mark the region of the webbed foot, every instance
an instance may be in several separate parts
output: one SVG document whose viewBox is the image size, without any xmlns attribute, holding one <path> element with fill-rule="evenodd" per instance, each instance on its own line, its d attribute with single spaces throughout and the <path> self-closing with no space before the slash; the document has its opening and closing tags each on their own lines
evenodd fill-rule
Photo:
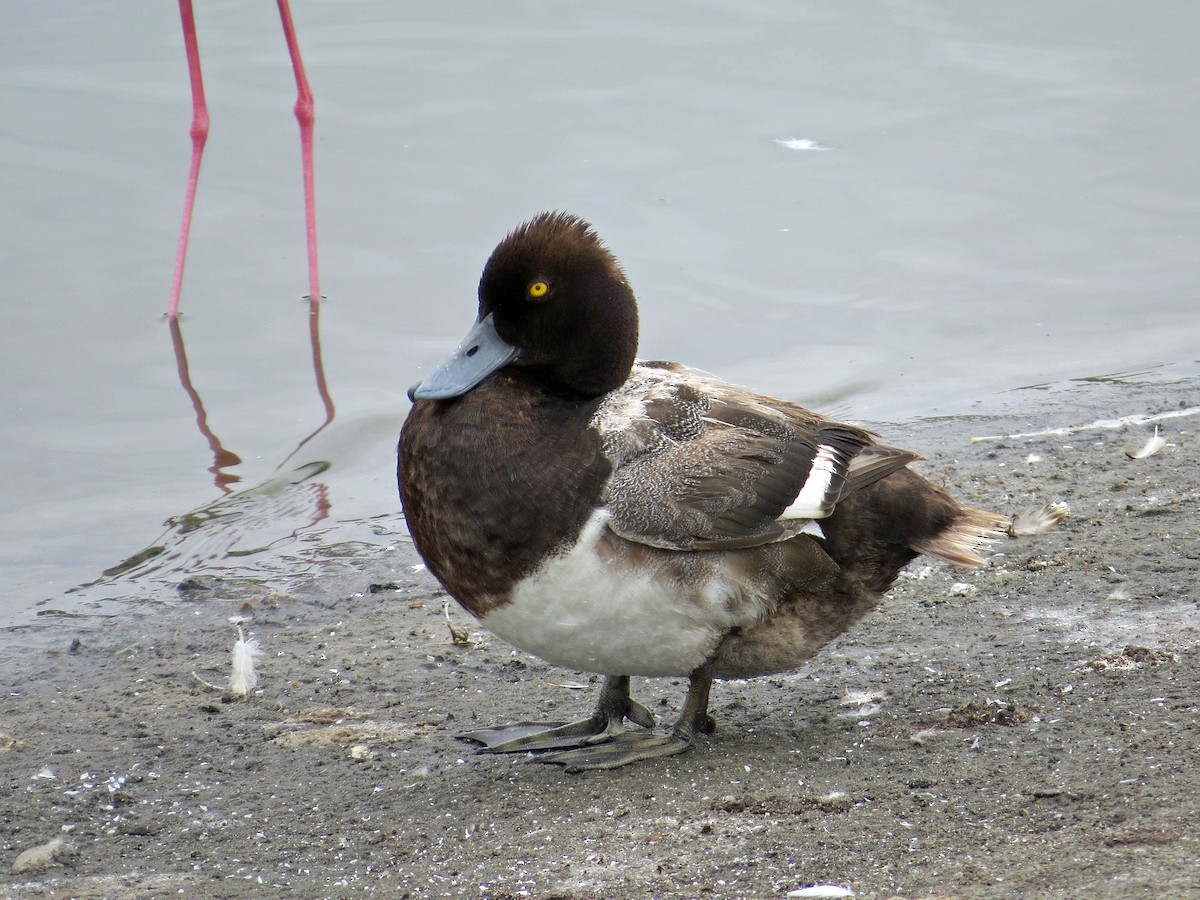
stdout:
<svg viewBox="0 0 1200 900">
<path fill-rule="evenodd" d="M 483 743 L 483 751 L 499 753 L 555 750 L 580 747 L 613 740 L 628 733 L 622 724 L 626 718 L 643 728 L 653 728 L 655 723 L 653 715 L 647 708 L 629 696 L 629 676 L 609 676 L 605 681 L 595 712 L 587 719 L 569 723 L 519 723 L 498 727 L 478 729 L 458 735 L 462 739 Z"/>
<path fill-rule="evenodd" d="M 675 733 L 665 734 L 643 732 L 639 733 L 625 732 L 603 742 L 544 754 L 537 757 L 537 761 L 564 765 L 566 772 L 573 772 L 612 769 L 645 760 L 676 755 L 691 749 L 694 745 L 694 740 Z"/>
<path fill-rule="evenodd" d="M 691 749 L 695 744 L 696 736 L 701 733 L 714 733 L 716 726 L 707 710 L 712 680 L 713 663 L 709 661 L 691 673 L 688 692 L 682 712 L 670 734 L 638 733 L 625 733 L 614 735 L 603 742 L 590 743 L 577 748 L 548 753 L 538 757 L 538 761 L 564 765 L 569 772 L 612 769 L 645 760 L 676 755 Z"/>
</svg>

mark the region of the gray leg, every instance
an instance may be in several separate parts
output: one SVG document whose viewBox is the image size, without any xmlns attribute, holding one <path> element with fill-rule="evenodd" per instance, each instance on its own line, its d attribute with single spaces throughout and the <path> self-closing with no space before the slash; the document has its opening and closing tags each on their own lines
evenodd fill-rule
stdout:
<svg viewBox="0 0 1200 900">
<path fill-rule="evenodd" d="M 713 664 L 711 660 L 692 672 L 684 708 L 671 733 L 667 735 L 642 732 L 617 734 L 603 743 L 581 745 L 577 748 L 538 756 L 539 761 L 561 764 L 570 772 L 616 768 L 643 760 L 675 755 L 693 748 L 697 734 L 715 732 L 715 724 L 707 711 L 712 680 Z"/>
</svg>

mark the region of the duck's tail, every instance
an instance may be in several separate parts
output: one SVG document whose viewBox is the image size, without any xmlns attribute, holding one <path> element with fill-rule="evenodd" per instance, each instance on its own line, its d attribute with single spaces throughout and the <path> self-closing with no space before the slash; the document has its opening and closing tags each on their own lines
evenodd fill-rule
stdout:
<svg viewBox="0 0 1200 900">
<path fill-rule="evenodd" d="M 982 510 L 965 508 L 947 527 L 931 538 L 911 545 L 915 551 L 960 567 L 975 568 L 985 565 L 984 552 L 1007 534 L 1011 519 L 1002 515 Z"/>
<path fill-rule="evenodd" d="M 1069 506 L 1065 503 L 1057 501 L 1034 510 L 1026 511 L 1013 516 L 1007 516 L 978 509 L 964 508 L 948 526 L 932 538 L 912 545 L 915 551 L 957 566 L 969 568 L 982 567 L 985 563 L 984 552 L 1006 536 L 1014 537 L 1045 532 L 1069 518 Z"/>
</svg>

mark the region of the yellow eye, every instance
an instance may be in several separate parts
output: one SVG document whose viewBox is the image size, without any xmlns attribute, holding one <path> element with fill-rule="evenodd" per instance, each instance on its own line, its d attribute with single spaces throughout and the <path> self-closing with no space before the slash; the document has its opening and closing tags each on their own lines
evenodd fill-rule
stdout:
<svg viewBox="0 0 1200 900">
<path fill-rule="evenodd" d="M 532 283 L 528 289 L 528 294 L 530 298 L 537 300 L 543 299 L 548 295 L 549 287 L 547 281 L 539 280 Z"/>
</svg>

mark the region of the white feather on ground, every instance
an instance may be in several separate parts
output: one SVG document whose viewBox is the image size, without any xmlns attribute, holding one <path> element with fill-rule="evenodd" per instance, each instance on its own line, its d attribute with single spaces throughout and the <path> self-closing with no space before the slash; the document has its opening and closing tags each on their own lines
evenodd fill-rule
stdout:
<svg viewBox="0 0 1200 900">
<path fill-rule="evenodd" d="M 260 644 L 256 638 L 246 639 L 240 626 L 238 630 L 238 638 L 234 645 L 232 653 L 232 670 L 230 678 L 230 693 L 235 696 L 246 697 L 257 684 L 259 679 L 254 665 L 262 652 Z"/>
<path fill-rule="evenodd" d="M 1055 501 L 1041 507 L 1021 512 L 1013 516 L 1008 532 L 1011 537 L 1034 535 L 1045 533 L 1058 524 L 1070 519 L 1070 509 L 1068 504 L 1062 501 Z"/>
<path fill-rule="evenodd" d="M 1167 443 L 1166 438 L 1160 436 L 1158 425 L 1156 424 L 1153 435 L 1142 448 L 1134 452 L 1126 451 L 1126 455 L 1131 459 L 1140 459 L 1149 457 L 1159 452 Z"/>
</svg>

